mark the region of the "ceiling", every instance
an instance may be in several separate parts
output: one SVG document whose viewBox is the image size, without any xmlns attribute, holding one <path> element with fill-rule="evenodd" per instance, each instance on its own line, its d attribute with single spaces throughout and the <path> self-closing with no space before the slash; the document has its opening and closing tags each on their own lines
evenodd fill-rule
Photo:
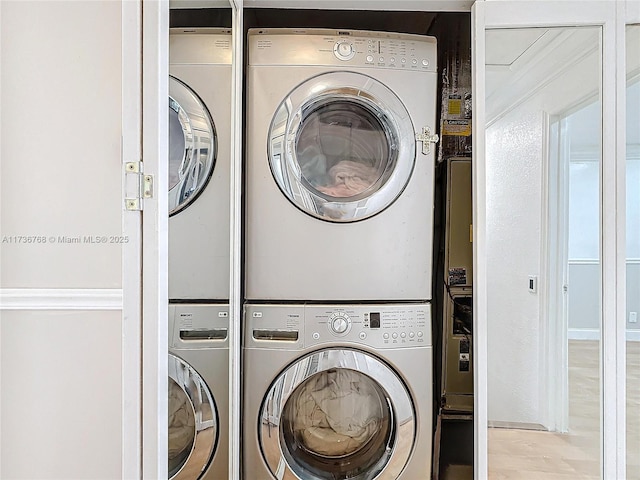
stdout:
<svg viewBox="0 0 640 480">
<path fill-rule="evenodd" d="M 487 121 L 489 122 L 535 97 L 550 115 L 559 114 L 597 97 L 600 88 L 599 45 L 599 27 L 560 27 L 552 28 L 493 29 L 486 31 L 485 43 L 486 99 Z"/>
</svg>

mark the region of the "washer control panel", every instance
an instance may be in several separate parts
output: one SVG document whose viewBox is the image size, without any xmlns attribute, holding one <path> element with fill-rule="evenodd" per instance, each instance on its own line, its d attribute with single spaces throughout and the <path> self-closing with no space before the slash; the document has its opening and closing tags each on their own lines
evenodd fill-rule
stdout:
<svg viewBox="0 0 640 480">
<path fill-rule="evenodd" d="M 228 348 L 229 307 L 225 304 L 169 304 L 168 311 L 169 316 L 168 321 L 169 327 L 168 340 L 169 348 L 176 350 L 181 349 Z"/>
<path fill-rule="evenodd" d="M 436 72 L 437 46 L 435 38 L 421 35 L 349 30 L 306 29 L 249 29 L 249 65 L 288 65 L 370 67 L 411 71 Z"/>
<path fill-rule="evenodd" d="M 334 341 L 340 341 L 364 344 L 380 348 L 393 348 L 431 346 L 431 329 L 430 304 L 403 304 L 401 305 L 347 305 L 343 306 L 305 305 L 305 346 Z"/>
<path fill-rule="evenodd" d="M 376 348 L 396 348 L 431 347 L 431 306 L 425 303 L 402 304 L 314 305 L 307 304 L 295 305 L 245 304 L 244 315 L 245 346 L 252 348 L 263 347 L 267 348 L 300 349 L 333 343 L 346 344 L 358 344 Z"/>
</svg>

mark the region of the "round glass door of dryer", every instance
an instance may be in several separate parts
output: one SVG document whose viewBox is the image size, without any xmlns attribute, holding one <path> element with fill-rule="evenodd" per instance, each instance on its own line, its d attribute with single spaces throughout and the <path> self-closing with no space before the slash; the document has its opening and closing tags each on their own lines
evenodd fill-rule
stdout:
<svg viewBox="0 0 640 480">
<path fill-rule="evenodd" d="M 398 198 L 409 181 L 414 167 L 416 152 L 415 132 L 408 111 L 393 91 L 378 81 L 366 75 L 352 72 L 330 72 L 313 77 L 296 87 L 282 102 L 277 110 L 270 127 L 268 153 L 272 174 L 281 191 L 297 208 L 314 217 L 331 222 L 353 222 L 368 218 L 384 210 Z"/>
<path fill-rule="evenodd" d="M 295 362 L 276 379 L 264 400 L 260 418 L 259 435 L 263 456 L 275 478 L 289 478 L 285 473 L 282 477 L 283 467 L 297 478 L 308 480 L 371 480 L 379 478 L 396 478 L 403 469 L 411 453 L 415 436 L 415 417 L 409 393 L 399 377 L 385 364 L 367 353 L 348 349 L 327 349 L 309 355 Z"/>
<path fill-rule="evenodd" d="M 181 211 L 194 202 L 206 186 L 214 170 L 217 150 L 217 139 L 214 123 L 208 110 L 203 102 L 192 89 L 175 77 L 169 76 L 169 166 L 169 216 L 173 215 Z"/>
<path fill-rule="evenodd" d="M 217 411 L 210 390 L 200 376 L 193 367 L 178 357 L 169 354 L 168 403 L 168 479 L 177 480 L 197 479 L 205 471 L 213 457 L 218 436 L 218 430 Z"/>
</svg>

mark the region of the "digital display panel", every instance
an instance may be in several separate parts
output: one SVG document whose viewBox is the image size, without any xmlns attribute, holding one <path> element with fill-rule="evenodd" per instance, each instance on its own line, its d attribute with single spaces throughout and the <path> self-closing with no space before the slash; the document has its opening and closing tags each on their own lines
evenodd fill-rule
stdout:
<svg viewBox="0 0 640 480">
<path fill-rule="evenodd" d="M 374 312 L 370 313 L 370 328 L 380 328 L 380 313 L 378 312 Z"/>
</svg>

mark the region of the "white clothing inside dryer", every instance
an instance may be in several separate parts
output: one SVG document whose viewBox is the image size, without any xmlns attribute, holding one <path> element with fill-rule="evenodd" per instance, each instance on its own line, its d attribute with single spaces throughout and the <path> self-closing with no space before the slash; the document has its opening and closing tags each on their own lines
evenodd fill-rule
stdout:
<svg viewBox="0 0 640 480">
<path fill-rule="evenodd" d="M 377 432 L 383 416 L 383 409 L 379 392 L 368 377 L 356 371 L 345 369 L 337 369 L 320 372 L 302 385 L 297 393 L 294 423 L 294 429 L 300 436 L 306 448 L 320 455 L 339 456 L 351 454 L 360 448 Z"/>
<path fill-rule="evenodd" d="M 318 187 L 318 190 L 333 197 L 349 197 L 354 196 L 364 191 L 376 182 L 378 176 L 378 172 L 376 168 L 367 165 L 360 162 L 346 160 L 342 160 L 332 167 L 328 173 L 330 181 L 326 186 Z"/>
</svg>

